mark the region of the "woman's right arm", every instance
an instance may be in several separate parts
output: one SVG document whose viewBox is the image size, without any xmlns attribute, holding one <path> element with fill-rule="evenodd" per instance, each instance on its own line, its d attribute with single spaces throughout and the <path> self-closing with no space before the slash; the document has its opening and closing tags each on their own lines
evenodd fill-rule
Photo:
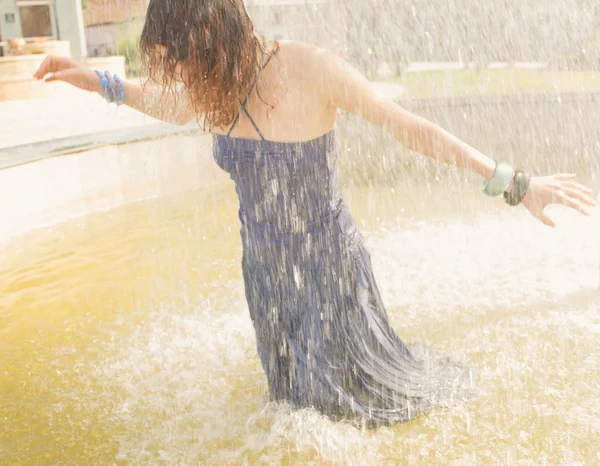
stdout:
<svg viewBox="0 0 600 466">
<path fill-rule="evenodd" d="M 315 62 L 319 65 L 321 87 L 324 91 L 327 104 L 331 107 L 348 111 L 390 132 L 406 147 L 425 156 L 475 172 L 488 180 L 493 174 L 496 166 L 494 161 L 439 126 L 404 109 L 394 102 L 378 95 L 373 85 L 359 72 L 339 57 L 330 52 L 322 51 Z M 591 197 L 592 191 L 574 181 L 575 176 L 571 174 L 559 174 L 551 176 L 532 177 L 525 195 L 522 200 L 525 207 L 535 216 L 548 226 L 554 226 L 554 223 L 546 213 L 545 208 L 551 204 L 562 204 L 589 216 L 597 202 Z"/>
<path fill-rule="evenodd" d="M 124 104 L 157 119 L 177 125 L 184 125 L 196 118 L 195 112 L 189 103 L 185 93 L 181 91 L 176 93 L 163 93 L 161 89 L 154 88 L 149 85 L 142 87 L 141 83 L 124 82 Z M 58 81 L 63 81 L 81 89 L 102 95 L 103 90 L 99 78 L 94 71 L 89 69 L 66 57 L 48 56 L 43 62 L 33 76 L 40 81 L 45 78 L 45 82 Z"/>
</svg>

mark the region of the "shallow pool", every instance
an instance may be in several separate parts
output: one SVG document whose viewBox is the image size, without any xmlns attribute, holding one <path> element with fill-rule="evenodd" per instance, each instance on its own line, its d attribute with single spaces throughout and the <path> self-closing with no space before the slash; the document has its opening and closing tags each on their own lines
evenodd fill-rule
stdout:
<svg viewBox="0 0 600 466">
<path fill-rule="evenodd" d="M 333 423 L 309 411 L 296 412 L 266 402 L 266 381 L 256 354 L 253 330 L 244 299 L 240 265 L 241 251 L 235 194 L 228 185 L 222 189 L 190 190 L 170 196 L 126 205 L 23 235 L 2 246 L 0 268 L 0 464 L 79 465 L 169 464 L 594 464 L 600 461 L 600 370 L 600 296 L 597 291 L 600 254 L 600 215 L 587 219 L 557 208 L 558 229 L 548 229 L 524 212 L 480 197 L 477 185 L 444 194 L 442 188 L 389 187 L 347 190 L 347 198 L 367 240 L 382 293 L 395 329 L 407 342 L 423 342 L 472 364 L 480 396 L 476 401 L 432 413 L 403 425 L 371 431 Z"/>
</svg>

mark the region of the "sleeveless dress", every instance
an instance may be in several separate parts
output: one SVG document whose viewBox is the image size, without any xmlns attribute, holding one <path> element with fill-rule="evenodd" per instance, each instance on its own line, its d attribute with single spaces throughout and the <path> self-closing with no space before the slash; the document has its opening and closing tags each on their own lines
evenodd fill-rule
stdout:
<svg viewBox="0 0 600 466">
<path fill-rule="evenodd" d="M 242 264 L 247 302 L 255 331 L 258 353 L 267 377 L 271 401 L 288 402 L 298 408 L 312 408 L 335 420 L 345 419 L 366 422 L 368 426 L 403 422 L 420 414 L 423 410 L 452 397 L 468 378 L 468 368 L 446 358 L 440 359 L 424 348 L 406 346 L 391 327 L 374 276 L 368 251 L 338 188 L 336 140 L 334 131 L 310 141 L 289 143 L 265 140 L 246 108 L 247 97 L 241 104 L 240 112 L 245 111 L 261 140 L 235 138 L 229 137 L 240 115 L 236 119 L 227 135 L 214 135 L 213 154 L 217 163 L 234 181 L 240 204 L 239 214 L 243 252 Z"/>
</svg>

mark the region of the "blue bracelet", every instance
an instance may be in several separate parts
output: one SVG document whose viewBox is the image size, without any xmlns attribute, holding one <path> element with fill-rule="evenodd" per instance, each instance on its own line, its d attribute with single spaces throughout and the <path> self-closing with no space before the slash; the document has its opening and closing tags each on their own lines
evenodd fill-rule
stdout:
<svg viewBox="0 0 600 466">
<path fill-rule="evenodd" d="M 485 181 L 484 181 L 482 189 L 485 195 L 493 197 L 501 195 L 510 185 L 515 173 L 513 167 L 505 163 L 497 163 L 491 178 Z"/>
<path fill-rule="evenodd" d="M 105 99 L 110 103 L 115 103 L 120 106 L 123 102 L 125 97 L 125 92 L 123 83 L 120 77 L 115 74 L 112 76 L 107 70 L 104 74 L 97 70 L 94 70 L 99 78 L 99 82 L 104 91 L 103 94 Z"/>
</svg>

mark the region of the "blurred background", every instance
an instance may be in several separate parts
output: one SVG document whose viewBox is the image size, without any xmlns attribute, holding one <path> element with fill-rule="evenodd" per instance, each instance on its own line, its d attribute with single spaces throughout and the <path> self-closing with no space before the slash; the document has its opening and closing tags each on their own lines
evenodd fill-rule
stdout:
<svg viewBox="0 0 600 466">
<path fill-rule="evenodd" d="M 461 465 L 600 464 L 599 294 L 600 224 L 597 207 L 591 219 L 559 207 L 548 209 L 558 227 L 549 230 L 520 207 L 515 209 L 482 195 L 480 178 L 409 152 L 379 129 L 340 112 L 337 130 L 340 178 L 344 195 L 369 247 L 377 280 L 393 326 L 405 341 L 424 343 L 471 364 L 480 399 L 440 410 L 406 424 L 370 432 L 270 403 L 244 296 L 237 199 L 231 179 L 212 162 L 212 139 L 193 124 L 181 127 L 159 122 L 126 107 L 109 106 L 100 96 L 55 83 L 34 82 L 32 75 L 47 54 L 68 55 L 88 66 L 139 81 L 138 41 L 147 4 L 144 0 L 0 0 L 0 465 L 251 464 L 445 464 Z M 600 187 L 600 7 L 591 1 L 359 0 L 248 0 L 245 4 L 259 31 L 274 39 L 297 39 L 335 50 L 370 78 L 383 96 L 435 122 L 492 157 L 539 174 L 573 172 L 597 194 Z"/>
</svg>

